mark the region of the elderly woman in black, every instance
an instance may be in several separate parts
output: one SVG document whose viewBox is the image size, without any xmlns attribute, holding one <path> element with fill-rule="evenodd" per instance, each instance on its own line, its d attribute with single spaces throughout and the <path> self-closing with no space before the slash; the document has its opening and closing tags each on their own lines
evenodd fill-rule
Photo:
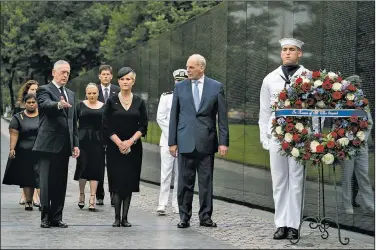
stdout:
<svg viewBox="0 0 376 250">
<path fill-rule="evenodd" d="M 23 101 L 25 106 L 25 110 L 14 115 L 9 125 L 10 141 L 10 148 L 8 161 L 3 179 L 3 184 L 12 185 L 19 185 L 24 191 L 26 200 L 25 205 L 25 210 L 33 210 L 33 199 L 34 189 L 38 187 L 37 159 L 36 155 L 32 150 L 38 131 L 39 118 L 35 94 L 26 94 Z"/>
<path fill-rule="evenodd" d="M 134 95 L 131 91 L 136 79 L 136 74 L 130 67 L 124 67 L 119 70 L 117 75 L 119 85 L 121 90 L 118 95 L 110 97 L 107 101 L 104 112 L 104 126 L 106 133 L 110 140 L 107 144 L 107 162 L 109 185 L 109 191 L 114 193 L 113 197 L 115 210 L 115 221 L 112 226 L 117 227 L 123 226 L 126 227 L 131 227 L 127 217 L 131 199 L 132 192 L 139 192 L 139 188 L 142 160 L 142 145 L 140 137 L 145 136 L 147 132 L 148 120 L 145 102 L 141 97 Z M 123 207 L 121 220 L 120 221 L 121 206 Z"/>
</svg>

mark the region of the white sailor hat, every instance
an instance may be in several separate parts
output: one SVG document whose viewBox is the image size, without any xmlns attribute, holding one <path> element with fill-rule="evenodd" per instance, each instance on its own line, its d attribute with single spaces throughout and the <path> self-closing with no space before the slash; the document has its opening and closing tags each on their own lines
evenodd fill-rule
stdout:
<svg viewBox="0 0 376 250">
<path fill-rule="evenodd" d="M 282 47 L 286 45 L 293 45 L 301 49 L 304 44 L 305 43 L 301 41 L 294 38 L 284 38 L 280 40 L 279 41 L 280 45 L 281 43 L 281 47 Z"/>
<path fill-rule="evenodd" d="M 173 74 L 174 79 L 181 80 L 186 79 L 188 77 L 187 70 L 183 69 L 178 69 L 174 71 Z"/>
</svg>

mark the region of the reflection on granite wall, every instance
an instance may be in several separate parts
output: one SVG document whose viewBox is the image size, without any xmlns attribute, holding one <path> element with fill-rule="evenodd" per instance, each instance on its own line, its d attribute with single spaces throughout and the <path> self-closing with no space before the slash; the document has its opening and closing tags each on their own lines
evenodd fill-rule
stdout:
<svg viewBox="0 0 376 250">
<path fill-rule="evenodd" d="M 341 72 L 345 76 L 356 74 L 362 78 L 364 91 L 370 100 L 371 109 L 374 114 L 375 94 L 375 70 L 374 66 L 375 44 L 375 2 L 303 1 L 299 2 L 287 1 L 281 2 L 252 1 L 248 2 L 231 2 L 223 3 L 207 12 L 168 32 L 137 47 L 109 63 L 114 69 L 114 83 L 116 83 L 116 71 L 123 66 L 129 66 L 135 69 L 137 76 L 134 92 L 141 95 L 147 101 L 150 122 L 148 135 L 146 139 L 142 178 L 154 182 L 159 182 L 160 170 L 160 158 L 157 143 L 159 139 L 160 131 L 155 121 L 159 98 L 162 93 L 173 88 L 172 72 L 178 68 L 184 68 L 187 58 L 194 53 L 202 54 L 207 60 L 206 75 L 224 83 L 226 92 L 230 124 L 230 154 L 224 159 L 217 158 L 215 165 L 214 190 L 215 195 L 247 203 L 247 204 L 273 210 L 273 203 L 268 151 L 263 150 L 259 142 L 259 132 L 257 124 L 259 107 L 259 93 L 263 78 L 280 64 L 280 47 L 277 41 L 283 37 L 294 37 L 305 42 L 301 64 L 312 70 L 324 69 Z M 358 196 L 357 202 L 362 206 L 354 208 L 354 215 L 346 215 L 342 206 L 341 185 L 341 169 L 337 169 L 334 175 L 330 168 L 325 168 L 325 211 L 327 216 L 334 216 L 335 208 L 334 198 L 335 193 L 332 183 L 336 178 L 341 226 L 369 233 L 374 232 L 374 215 L 364 212 L 361 207 L 365 204 Z M 305 215 L 316 215 L 317 207 L 317 170 L 308 166 Z M 78 94 L 80 99 L 84 98 L 84 90 L 87 83 L 98 82 L 98 67 L 71 81 L 70 85 Z M 371 140 L 369 175 L 374 188 L 374 165 L 373 140 Z"/>
</svg>

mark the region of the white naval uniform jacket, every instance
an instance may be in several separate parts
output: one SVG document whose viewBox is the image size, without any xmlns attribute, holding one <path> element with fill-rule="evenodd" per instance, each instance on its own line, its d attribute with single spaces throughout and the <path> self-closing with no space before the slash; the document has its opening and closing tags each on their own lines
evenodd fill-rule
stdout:
<svg viewBox="0 0 376 250">
<path fill-rule="evenodd" d="M 172 103 L 173 96 L 173 92 L 166 92 L 161 95 L 158 107 L 157 113 L 157 117 L 156 119 L 158 124 L 162 131 L 162 133 L 160 137 L 160 141 L 159 146 L 166 147 L 168 147 L 168 140 L 169 128 L 170 114 Z"/>
<path fill-rule="evenodd" d="M 272 123 L 273 118 L 274 120 L 275 114 L 271 108 L 277 99 L 277 94 L 284 89 L 285 85 L 284 74 L 282 70 L 282 66 L 280 66 L 270 73 L 264 78 L 261 89 L 260 94 L 260 108 L 259 119 L 260 139 L 261 145 L 265 141 L 271 139 Z M 300 64 L 300 68 L 292 75 L 291 79 L 293 79 L 304 71 L 309 71 Z M 289 84 L 287 84 L 285 88 L 289 88 Z"/>
</svg>

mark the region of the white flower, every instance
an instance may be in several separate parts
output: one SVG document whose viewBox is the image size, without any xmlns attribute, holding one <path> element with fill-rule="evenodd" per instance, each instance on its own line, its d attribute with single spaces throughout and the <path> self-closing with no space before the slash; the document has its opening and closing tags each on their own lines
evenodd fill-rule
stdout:
<svg viewBox="0 0 376 250">
<path fill-rule="evenodd" d="M 307 77 L 302 77 L 303 83 L 310 83 L 310 79 L 306 78 Z"/>
<path fill-rule="evenodd" d="M 304 102 L 302 102 L 301 106 L 302 104 L 302 108 L 306 108 L 306 103 Z"/>
<path fill-rule="evenodd" d="M 281 135 L 283 133 L 282 128 L 283 127 L 279 126 L 275 128 L 277 129 L 275 130 L 278 135 Z"/>
<path fill-rule="evenodd" d="M 356 135 L 356 137 L 357 137 L 361 140 L 359 141 L 364 141 L 365 139 L 365 133 L 362 131 L 358 131 Z"/>
<path fill-rule="evenodd" d="M 346 99 L 351 101 L 355 99 L 355 95 L 351 93 L 349 93 L 346 95 Z"/>
<path fill-rule="evenodd" d="M 285 100 L 284 105 L 286 107 L 291 105 L 290 101 L 289 100 Z"/>
<path fill-rule="evenodd" d="M 310 146 L 311 152 L 316 153 L 316 147 L 321 144 L 317 141 L 312 141 L 310 144 Z"/>
<path fill-rule="evenodd" d="M 342 146 L 347 146 L 349 143 L 349 139 L 345 137 L 343 138 L 341 138 L 336 141 Z"/>
<path fill-rule="evenodd" d="M 314 83 L 314 87 L 317 87 L 315 88 L 322 86 L 323 82 L 320 80 L 316 80 Z"/>
<path fill-rule="evenodd" d="M 287 142 L 291 142 L 293 137 L 291 133 L 286 133 L 284 137 L 284 140 Z"/>
<path fill-rule="evenodd" d="M 316 106 L 317 104 L 317 107 L 322 108 L 326 107 L 325 106 L 325 102 L 321 100 L 322 101 L 317 102 Z"/>
<path fill-rule="evenodd" d="M 342 86 L 342 84 L 338 82 L 337 82 L 333 84 L 332 88 L 334 91 L 338 91 L 341 90 Z"/>
<path fill-rule="evenodd" d="M 297 158 L 300 154 L 298 149 L 294 147 L 291 152 L 292 156 L 296 158 L 296 156 Z"/>
<path fill-rule="evenodd" d="M 300 132 L 304 129 L 304 125 L 301 123 L 297 123 L 295 126 L 296 129 Z"/>
<path fill-rule="evenodd" d="M 330 153 L 325 154 L 322 158 L 323 159 L 321 159 L 324 164 L 329 165 L 333 163 L 334 161 L 334 156 Z"/>
<path fill-rule="evenodd" d="M 329 72 L 328 75 L 328 77 L 332 80 L 333 80 L 339 76 L 333 72 Z"/>
</svg>

